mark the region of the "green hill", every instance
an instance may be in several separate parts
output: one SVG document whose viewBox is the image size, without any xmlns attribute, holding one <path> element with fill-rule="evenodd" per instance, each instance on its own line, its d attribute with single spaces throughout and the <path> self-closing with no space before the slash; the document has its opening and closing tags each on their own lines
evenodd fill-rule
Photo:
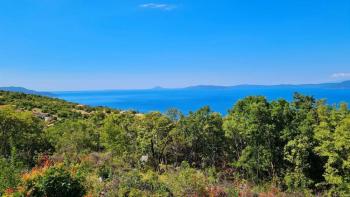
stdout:
<svg viewBox="0 0 350 197">
<path fill-rule="evenodd" d="M 205 107 L 186 115 L 174 109 L 164 114 L 157 112 L 141 114 L 130 111 L 120 111 L 107 108 L 86 106 L 38 95 L 0 91 L 0 195 L 5 196 L 164 196 L 309 196 L 317 195 L 346 196 L 350 193 L 350 177 L 349 173 L 350 153 L 350 112 L 347 105 L 330 106 L 311 97 L 295 94 L 292 103 L 284 100 L 270 101 L 263 97 L 248 97 L 237 102 L 225 117 Z"/>
<path fill-rule="evenodd" d="M 75 103 L 68 102 L 63 100 L 35 94 L 28 94 L 15 92 L 3 91 L 0 90 L 0 106 L 11 106 L 19 110 L 25 111 L 29 111 L 42 119 L 46 119 L 48 122 L 61 121 L 68 119 L 81 119 L 88 118 L 98 113 L 109 113 L 113 111 L 116 112 L 119 110 L 113 110 L 108 108 L 98 107 L 91 107 Z"/>
<path fill-rule="evenodd" d="M 0 90 L 5 91 L 21 93 L 36 95 L 49 96 L 54 96 L 54 94 L 49 92 L 42 92 L 31 90 L 21 87 L 16 87 L 10 86 L 12 87 L 0 87 Z"/>
</svg>

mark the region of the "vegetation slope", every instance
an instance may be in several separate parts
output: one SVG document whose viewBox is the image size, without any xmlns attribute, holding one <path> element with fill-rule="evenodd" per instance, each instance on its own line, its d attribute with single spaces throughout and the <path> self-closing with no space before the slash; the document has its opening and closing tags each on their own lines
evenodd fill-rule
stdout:
<svg viewBox="0 0 350 197">
<path fill-rule="evenodd" d="M 208 106 L 185 116 L 175 109 L 170 110 L 164 114 L 157 112 L 142 114 L 131 111 L 122 111 L 99 107 L 90 107 L 47 97 L 0 91 L 0 195 L 7 196 L 172 196 L 350 196 L 350 113 L 347 105 L 329 106 L 322 100 L 316 100 L 312 97 L 295 94 L 293 101 L 278 100 L 270 102 L 263 97 L 248 97 L 237 102 L 225 117 L 211 110 Z"/>
</svg>

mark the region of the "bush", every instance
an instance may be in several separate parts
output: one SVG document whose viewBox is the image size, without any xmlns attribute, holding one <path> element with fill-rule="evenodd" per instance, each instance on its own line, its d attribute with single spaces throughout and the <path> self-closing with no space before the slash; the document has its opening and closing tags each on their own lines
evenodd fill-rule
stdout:
<svg viewBox="0 0 350 197">
<path fill-rule="evenodd" d="M 29 196 L 46 197 L 77 197 L 82 196 L 86 193 L 85 189 L 82 185 L 80 180 L 77 178 L 72 176 L 72 174 L 63 168 L 59 166 L 54 166 L 54 167 L 39 169 L 35 169 L 28 173 L 23 176 L 24 182 L 24 193 Z"/>
<path fill-rule="evenodd" d="M 50 141 L 54 146 L 57 152 L 81 153 L 86 152 L 97 151 L 99 147 L 98 148 L 99 142 L 99 136 L 94 126 L 91 122 L 83 120 L 68 120 L 70 121 L 65 121 L 54 126 L 49 128 L 46 133 Z"/>
<path fill-rule="evenodd" d="M 11 190 L 11 189 L 16 187 L 19 181 L 20 174 L 18 168 L 14 162 L 3 158 L 0 158 L 0 195 L 6 191 L 4 190 Z"/>
<path fill-rule="evenodd" d="M 198 170 L 189 167 L 188 163 L 184 162 L 183 162 L 179 170 L 174 172 L 169 172 L 164 175 L 162 175 L 162 180 L 169 188 L 175 196 L 206 196 L 207 191 L 206 190 L 206 186 L 208 185 L 208 181 L 204 174 Z"/>
<path fill-rule="evenodd" d="M 128 173 L 123 176 L 120 183 L 119 188 L 118 196 L 127 196 L 131 197 L 136 196 L 134 197 L 143 196 L 165 196 L 163 197 L 169 196 L 173 196 L 170 191 L 166 186 L 165 184 L 161 183 L 158 176 L 155 172 L 149 171 L 146 173 L 141 173 L 135 170 Z"/>
<path fill-rule="evenodd" d="M 33 116 L 31 112 L 20 112 L 10 107 L 6 108 L 0 108 L 0 140 L 1 144 L 0 149 L 0 156 L 8 159 L 11 155 L 13 150 L 16 150 L 17 158 L 25 164 L 31 166 L 35 164 L 33 158 L 37 153 L 44 152 L 44 150 L 48 150 L 50 146 L 43 134 L 43 122 L 37 117 Z"/>
</svg>

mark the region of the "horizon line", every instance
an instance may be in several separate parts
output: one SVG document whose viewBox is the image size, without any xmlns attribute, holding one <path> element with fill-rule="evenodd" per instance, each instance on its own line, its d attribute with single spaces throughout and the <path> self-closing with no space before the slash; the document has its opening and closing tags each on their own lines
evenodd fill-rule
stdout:
<svg viewBox="0 0 350 197">
<path fill-rule="evenodd" d="M 180 87 L 168 87 L 156 86 L 145 88 L 118 88 L 96 89 L 91 89 L 69 90 L 42 90 L 33 88 L 28 88 L 24 86 L 18 86 L 14 85 L 8 86 L 1 86 L 0 88 L 24 88 L 28 90 L 31 90 L 39 92 L 47 92 L 52 93 L 57 92 L 83 92 L 104 91 L 119 91 L 148 90 L 172 90 L 181 89 L 198 88 L 202 87 L 223 88 L 230 88 L 242 86 L 295 86 L 311 85 L 330 84 L 335 84 L 350 81 L 350 79 L 347 80 L 335 81 L 334 81 L 315 83 L 290 83 L 268 84 L 252 84 L 246 83 L 248 84 L 241 83 L 243 84 L 229 85 L 220 85 L 210 84 L 212 85 L 204 84 L 192 85 Z"/>
</svg>

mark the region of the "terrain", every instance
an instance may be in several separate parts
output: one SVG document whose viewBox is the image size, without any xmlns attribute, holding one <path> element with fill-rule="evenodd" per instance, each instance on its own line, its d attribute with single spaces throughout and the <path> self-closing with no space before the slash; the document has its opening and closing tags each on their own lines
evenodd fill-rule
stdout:
<svg viewBox="0 0 350 197">
<path fill-rule="evenodd" d="M 233 196 L 347 196 L 350 192 L 350 139 L 350 112 L 347 104 L 327 105 L 324 101 L 296 93 L 293 100 L 289 102 L 282 99 L 270 101 L 261 96 L 246 97 L 234 103 L 228 114 L 223 116 L 206 107 L 185 115 L 175 109 L 162 113 L 158 112 L 142 113 L 112 109 L 103 107 L 92 107 L 39 95 L 0 91 L 0 195 L 5 196 Z"/>
</svg>

